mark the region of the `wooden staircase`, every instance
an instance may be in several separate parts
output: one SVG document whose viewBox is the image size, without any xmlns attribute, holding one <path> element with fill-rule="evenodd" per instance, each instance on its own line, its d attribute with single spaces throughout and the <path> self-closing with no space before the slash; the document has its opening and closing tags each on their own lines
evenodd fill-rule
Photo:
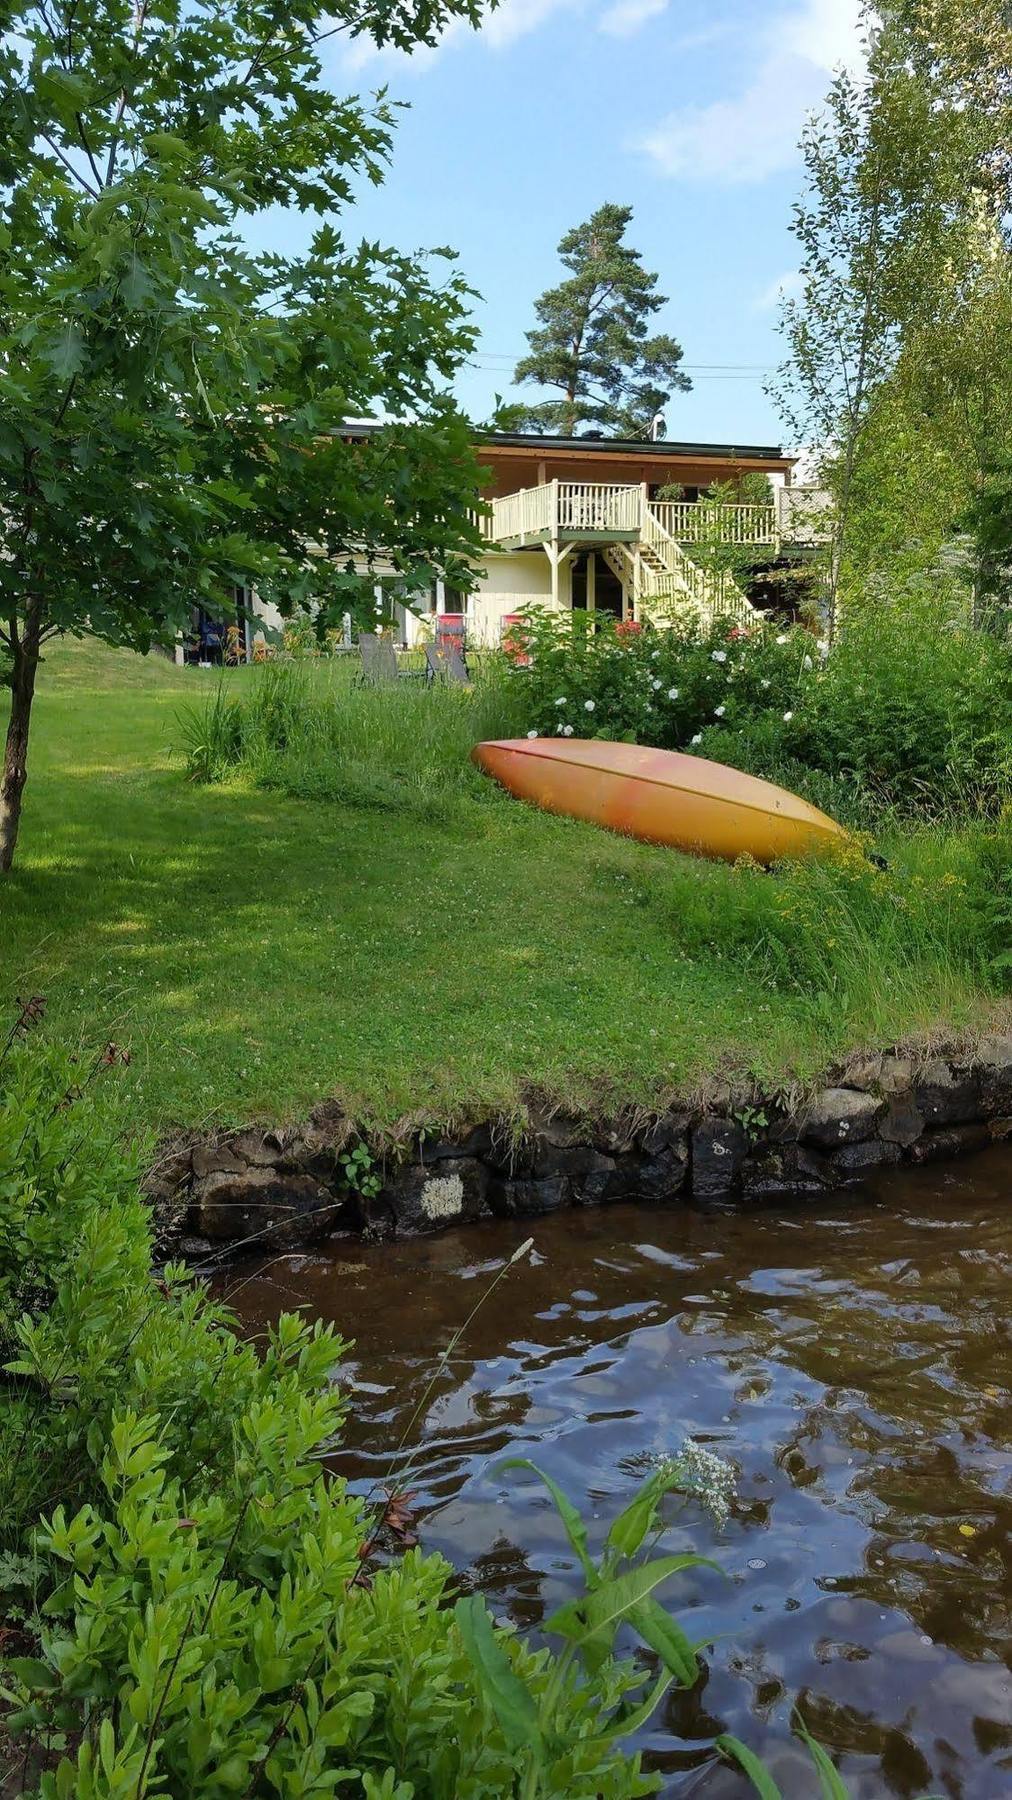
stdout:
<svg viewBox="0 0 1012 1800">
<path fill-rule="evenodd" d="M 644 505 L 639 540 L 633 547 L 625 543 L 605 545 L 601 551 L 609 567 L 632 593 L 633 617 L 659 626 L 693 618 L 708 627 L 716 616 L 744 620 L 755 611 L 744 593 L 728 573 L 708 571 L 692 559 L 672 536 L 649 501 Z"/>
</svg>

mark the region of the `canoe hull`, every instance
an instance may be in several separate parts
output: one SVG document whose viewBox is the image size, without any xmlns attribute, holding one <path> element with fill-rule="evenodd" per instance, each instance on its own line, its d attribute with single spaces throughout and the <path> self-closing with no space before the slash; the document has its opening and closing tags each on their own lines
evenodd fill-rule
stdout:
<svg viewBox="0 0 1012 1800">
<path fill-rule="evenodd" d="M 841 849 L 848 836 L 837 823 L 799 797 L 772 784 L 708 760 L 642 746 L 598 740 L 540 738 L 492 741 L 476 745 L 471 758 L 512 794 L 547 811 L 580 819 L 644 841 L 724 860 L 748 856 L 763 864 Z"/>
</svg>

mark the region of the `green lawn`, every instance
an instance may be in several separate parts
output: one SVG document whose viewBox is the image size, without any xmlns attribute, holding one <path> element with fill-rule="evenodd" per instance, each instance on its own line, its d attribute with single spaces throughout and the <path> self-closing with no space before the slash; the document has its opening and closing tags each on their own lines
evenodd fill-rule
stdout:
<svg viewBox="0 0 1012 1800">
<path fill-rule="evenodd" d="M 42 992 L 57 1028 L 131 1045 L 139 1119 L 159 1127 L 297 1116 L 322 1096 L 336 1094 L 365 1121 L 387 1125 L 408 1111 L 441 1116 L 515 1104 L 532 1086 L 574 1103 L 621 1097 L 649 1104 L 720 1069 L 752 1069 L 766 1081 L 813 1074 L 836 1052 L 917 1031 L 960 1029 L 991 1008 L 958 956 L 937 950 L 902 961 L 880 944 L 822 984 L 765 981 L 750 949 L 748 921 L 777 891 L 770 877 L 708 865 L 499 802 L 475 813 L 476 824 L 431 825 L 409 815 L 285 798 L 238 784 L 202 787 L 186 781 L 175 741 L 174 709 L 219 677 L 92 645 L 71 643 L 53 648 L 42 675 L 17 869 L 0 887 L 1 1000 Z M 925 837 L 909 852 L 923 871 L 944 867 L 945 845 Z"/>
</svg>

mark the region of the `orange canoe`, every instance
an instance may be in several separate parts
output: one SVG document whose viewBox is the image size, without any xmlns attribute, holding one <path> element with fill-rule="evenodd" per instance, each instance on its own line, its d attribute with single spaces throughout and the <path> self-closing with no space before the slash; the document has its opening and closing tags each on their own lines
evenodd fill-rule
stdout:
<svg viewBox="0 0 1012 1800">
<path fill-rule="evenodd" d="M 747 854 L 762 864 L 840 847 L 848 836 L 837 823 L 798 796 L 755 777 L 705 759 L 627 743 L 550 737 L 483 742 L 472 751 L 472 759 L 511 793 L 546 810 L 584 820 L 642 840 L 730 861 Z"/>
</svg>

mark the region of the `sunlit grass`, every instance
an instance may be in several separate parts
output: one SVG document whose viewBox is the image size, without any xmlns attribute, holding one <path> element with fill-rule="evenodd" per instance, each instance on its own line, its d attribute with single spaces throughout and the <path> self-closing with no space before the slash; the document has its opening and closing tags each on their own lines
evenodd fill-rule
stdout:
<svg viewBox="0 0 1012 1800">
<path fill-rule="evenodd" d="M 214 686 L 219 676 L 84 643 L 56 646 L 42 675 L 21 848 L 14 876 L 0 887 L 1 1000 L 33 990 L 47 995 L 54 1022 L 76 1034 L 130 1042 L 138 1121 L 158 1126 L 294 1116 L 334 1093 L 364 1118 L 385 1124 L 416 1110 L 440 1116 L 517 1106 L 532 1086 L 576 1105 L 627 1099 L 651 1105 L 719 1070 L 751 1070 L 768 1083 L 811 1076 L 842 1051 L 903 1036 L 972 1027 L 993 1004 L 977 962 L 969 900 L 961 899 L 947 936 L 941 906 L 920 903 L 905 913 L 889 895 L 919 874 L 927 893 L 968 856 L 968 836 L 921 833 L 886 845 L 895 869 L 880 890 L 870 875 L 849 902 L 834 875 L 778 877 L 702 863 L 528 811 L 467 775 L 466 806 L 426 817 L 433 789 L 419 776 L 411 803 L 397 809 L 406 766 L 436 768 L 421 734 L 438 726 L 424 690 L 396 697 L 400 725 L 383 697 L 367 698 L 348 729 L 369 732 L 371 770 L 396 761 L 389 788 L 373 796 L 361 782 L 346 798 L 299 799 L 241 778 L 204 786 L 186 779 L 178 742 L 177 710 Z M 812 916 L 794 923 L 780 913 L 797 887 Z M 250 671 L 226 675 L 226 696 L 248 693 Z M 465 757 L 472 722 L 452 740 L 451 754 Z M 824 931 L 822 913 L 836 904 L 843 926 Z M 353 747 L 341 777 L 354 784 Z M 405 754 L 404 717 L 415 734 Z"/>
</svg>

